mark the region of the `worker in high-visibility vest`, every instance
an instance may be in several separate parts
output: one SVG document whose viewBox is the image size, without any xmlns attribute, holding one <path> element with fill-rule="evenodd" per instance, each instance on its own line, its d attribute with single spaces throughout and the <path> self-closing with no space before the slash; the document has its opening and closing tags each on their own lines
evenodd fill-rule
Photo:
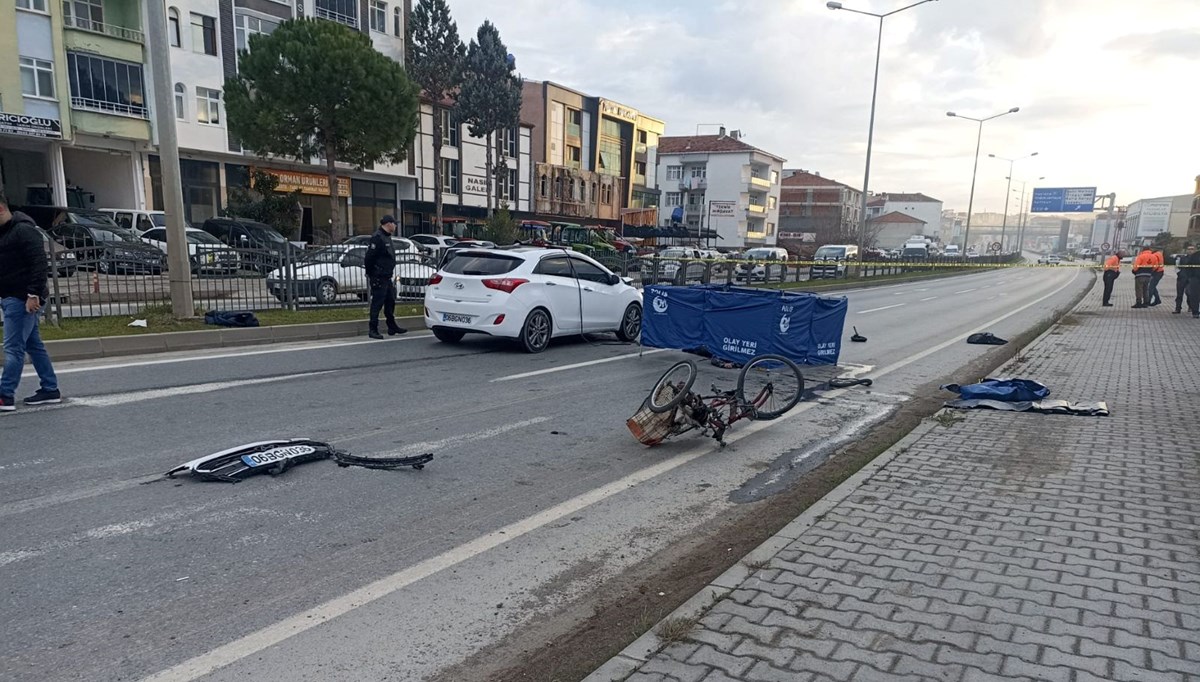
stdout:
<svg viewBox="0 0 1200 682">
<path fill-rule="evenodd" d="M 1156 260 L 1150 247 L 1144 247 L 1134 260 L 1132 269 L 1135 277 L 1135 303 L 1132 308 L 1147 308 L 1149 301 L 1149 286 Z"/>
<path fill-rule="evenodd" d="M 1103 291 L 1103 300 L 1102 305 L 1106 307 L 1112 307 L 1111 298 L 1115 282 L 1120 274 L 1120 260 L 1121 256 L 1120 252 L 1115 252 L 1106 259 L 1104 266 L 1103 281 L 1104 288 Z"/>
</svg>

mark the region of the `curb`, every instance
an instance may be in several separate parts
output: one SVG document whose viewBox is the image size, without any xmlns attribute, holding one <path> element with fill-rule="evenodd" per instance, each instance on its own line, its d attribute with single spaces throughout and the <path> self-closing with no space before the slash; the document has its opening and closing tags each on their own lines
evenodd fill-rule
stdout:
<svg viewBox="0 0 1200 682">
<path fill-rule="evenodd" d="M 134 355 L 305 341 L 362 336 L 368 333 L 367 320 L 285 325 L 251 328 L 222 328 L 210 330 L 141 334 L 46 341 L 45 346 L 54 360 L 71 361 Z M 423 317 L 396 318 L 398 325 L 410 331 L 424 330 L 425 326 Z"/>
<path fill-rule="evenodd" d="M 663 622 L 673 619 L 697 619 L 707 612 L 716 601 L 729 592 L 739 587 L 752 573 L 745 562 L 767 561 L 773 558 L 791 542 L 801 537 L 805 531 L 856 491 L 863 484 L 936 426 L 935 422 L 925 420 L 910 432 L 803 512 L 789 524 L 749 553 L 708 585 L 586 678 L 581 682 L 615 682 L 623 680 L 662 648 L 655 632 Z"/>
</svg>

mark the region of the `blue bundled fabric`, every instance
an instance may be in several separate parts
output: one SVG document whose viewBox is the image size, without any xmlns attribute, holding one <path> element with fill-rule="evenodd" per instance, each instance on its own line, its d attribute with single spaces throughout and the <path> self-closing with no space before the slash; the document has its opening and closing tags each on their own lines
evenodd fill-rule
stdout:
<svg viewBox="0 0 1200 682">
<path fill-rule="evenodd" d="M 645 313 L 643 317 L 642 342 L 643 346 L 684 350 L 704 354 L 741 365 L 758 355 L 778 354 L 803 364 L 837 364 L 847 306 L 845 297 L 830 298 L 804 292 L 785 292 L 718 285 L 676 286 L 655 286 L 646 286 L 644 291 Z"/>
<path fill-rule="evenodd" d="M 1007 402 L 1028 402 L 1037 401 L 1047 397 L 1051 393 L 1049 388 L 1035 381 L 1026 379 L 986 378 L 982 382 L 963 386 L 952 384 L 942 386 L 942 388 L 959 394 L 962 400 L 987 400 Z"/>
</svg>

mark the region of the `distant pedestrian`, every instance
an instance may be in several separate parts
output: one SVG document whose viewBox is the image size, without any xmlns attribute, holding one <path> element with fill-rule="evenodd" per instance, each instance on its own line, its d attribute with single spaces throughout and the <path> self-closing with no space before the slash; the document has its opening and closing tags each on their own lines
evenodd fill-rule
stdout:
<svg viewBox="0 0 1200 682">
<path fill-rule="evenodd" d="M 1182 266 L 1186 258 L 1197 251 L 1195 245 L 1189 243 L 1185 247 L 1185 253 L 1175 255 L 1174 262 L 1177 276 L 1176 283 L 1176 293 L 1175 304 L 1173 314 L 1179 314 L 1181 313 L 1190 274 L 1189 269 Z M 1196 274 L 1200 277 L 1200 272 Z"/>
<path fill-rule="evenodd" d="M 395 319 L 395 308 L 397 293 L 393 278 L 396 260 L 392 237 L 397 227 L 394 217 L 386 214 L 381 220 L 380 226 L 372 236 L 364 259 L 364 263 L 370 286 L 369 338 L 383 339 L 379 331 L 379 313 L 383 311 L 387 322 L 388 336 L 406 333 L 406 330 L 398 326 Z"/>
<path fill-rule="evenodd" d="M 39 316 L 49 294 L 48 287 L 49 260 L 45 245 L 45 238 L 32 219 L 20 212 L 12 213 L 6 198 L 0 192 L 0 306 L 3 312 L 3 343 L 5 358 L 0 384 L 0 411 L 15 411 L 15 396 L 28 354 L 40 381 L 40 387 L 32 396 L 25 399 L 23 403 L 30 406 L 62 402 L 52 362 L 39 334 Z"/>
<path fill-rule="evenodd" d="M 1144 247 L 1134 260 L 1132 268 L 1135 278 L 1135 303 L 1132 308 L 1147 308 L 1149 301 L 1149 286 L 1153 273 L 1153 269 L 1156 261 L 1149 247 Z"/>
<path fill-rule="evenodd" d="M 1194 318 L 1200 318 L 1200 251 L 1193 246 L 1183 260 L 1182 265 L 1187 271 L 1187 279 L 1186 292 L 1188 308 Z"/>
<path fill-rule="evenodd" d="M 1111 298 L 1115 282 L 1120 275 L 1120 266 L 1121 252 L 1115 252 L 1106 259 L 1104 266 L 1103 283 L 1104 284 L 1102 305 L 1106 307 L 1112 307 Z"/>
<path fill-rule="evenodd" d="M 1155 249 L 1151 252 L 1154 258 L 1154 263 L 1149 288 L 1148 306 L 1155 306 L 1160 305 L 1162 301 L 1158 291 L 1159 284 L 1165 275 L 1165 270 L 1164 255 L 1162 249 Z"/>
</svg>

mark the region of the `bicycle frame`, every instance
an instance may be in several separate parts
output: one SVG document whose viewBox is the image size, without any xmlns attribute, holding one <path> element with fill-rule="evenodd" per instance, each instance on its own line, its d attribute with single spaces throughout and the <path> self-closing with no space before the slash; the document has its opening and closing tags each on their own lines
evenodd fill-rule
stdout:
<svg viewBox="0 0 1200 682">
<path fill-rule="evenodd" d="M 705 435 L 711 435 L 723 448 L 725 444 L 723 437 L 725 433 L 734 423 L 752 417 L 757 407 L 764 403 L 771 389 L 767 387 L 762 390 L 752 403 L 744 404 L 737 400 L 732 391 L 720 392 L 714 395 L 704 396 L 690 392 L 677 409 L 677 413 L 683 420 L 685 427 L 672 434 L 677 435 L 698 427 Z M 724 417 L 721 412 L 728 408 L 728 417 Z M 713 391 L 719 390 L 713 385 Z"/>
</svg>

